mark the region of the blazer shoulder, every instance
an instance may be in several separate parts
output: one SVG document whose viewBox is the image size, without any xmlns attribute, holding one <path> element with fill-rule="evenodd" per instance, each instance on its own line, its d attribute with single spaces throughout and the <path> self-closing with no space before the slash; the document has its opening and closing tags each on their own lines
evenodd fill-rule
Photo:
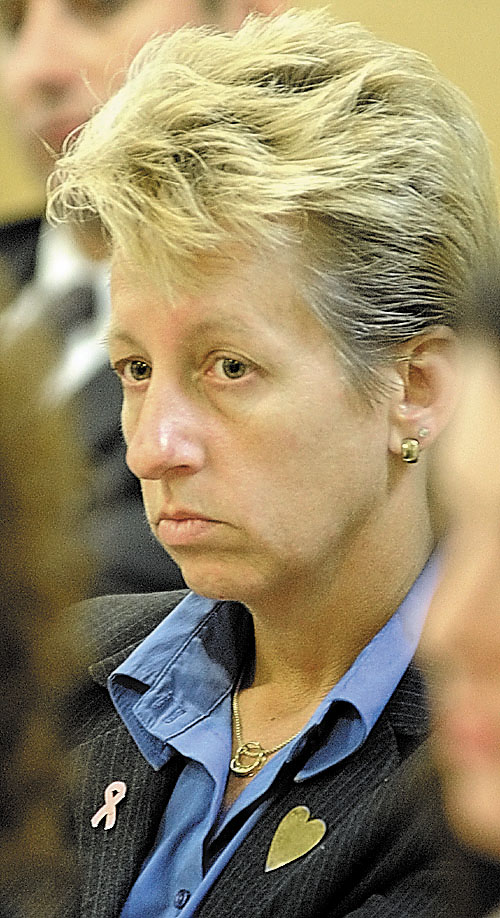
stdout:
<svg viewBox="0 0 500 918">
<path fill-rule="evenodd" d="M 424 673 L 419 668 L 412 660 L 400 681 L 381 716 L 381 720 L 389 723 L 395 737 L 402 759 L 407 758 L 420 744 L 428 735 L 430 726 L 428 692 Z"/>
<path fill-rule="evenodd" d="M 126 655 L 150 633 L 175 607 L 189 593 L 188 589 L 175 591 L 139 594 L 125 594 L 102 596 L 82 601 L 69 610 L 67 621 L 68 631 L 68 640 L 79 649 L 80 660 L 84 668 L 91 668 L 96 661 L 112 658 L 116 655 Z"/>
<path fill-rule="evenodd" d="M 77 654 L 77 664 L 70 683 L 62 694 L 59 705 L 59 720 L 69 748 L 74 748 L 117 724 L 118 720 L 106 688 L 107 677 L 187 594 L 188 590 L 156 593 L 114 595 L 98 597 L 78 603 L 68 610 L 63 646 L 67 643 Z"/>
</svg>

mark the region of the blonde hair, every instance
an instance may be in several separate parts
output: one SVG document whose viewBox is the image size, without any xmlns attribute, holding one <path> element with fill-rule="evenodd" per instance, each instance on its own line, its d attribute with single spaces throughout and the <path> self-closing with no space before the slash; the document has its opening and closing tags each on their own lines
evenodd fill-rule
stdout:
<svg viewBox="0 0 500 918">
<path fill-rule="evenodd" d="M 252 15 L 235 34 L 223 34 L 207 28 L 186 28 L 148 43 L 133 62 L 126 83 L 67 147 L 49 187 L 49 217 L 54 221 L 98 216 L 116 247 L 163 285 L 189 286 L 202 281 L 202 254 L 223 253 L 236 242 L 271 253 L 283 245 L 299 245 L 298 274 L 304 299 L 332 332 L 359 385 L 370 393 L 378 381 L 376 367 L 399 343 L 435 324 L 454 324 L 456 302 L 463 297 L 479 258 L 497 248 L 498 232 L 496 202 L 487 145 L 466 98 L 441 75 L 424 55 L 380 40 L 358 24 L 335 22 L 326 11 L 290 11 L 274 18 Z"/>
</svg>

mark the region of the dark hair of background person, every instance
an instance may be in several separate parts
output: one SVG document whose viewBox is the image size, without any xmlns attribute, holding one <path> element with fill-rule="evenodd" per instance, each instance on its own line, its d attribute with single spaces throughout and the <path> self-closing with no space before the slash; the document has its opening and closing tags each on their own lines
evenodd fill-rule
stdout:
<svg viewBox="0 0 500 918">
<path fill-rule="evenodd" d="M 86 561 L 79 553 L 71 522 L 75 494 L 84 474 L 67 419 L 62 412 L 40 412 L 34 394 L 51 352 L 50 344 L 38 331 L 4 354 L 0 366 L 0 540 L 2 547 L 0 566 L 1 616 L 0 669 L 3 681 L 0 704 L 0 748 L 2 772 L 0 791 L 0 915 L 44 918 L 54 914 L 71 889 L 73 870 L 70 845 L 65 830 L 63 810 L 69 776 L 61 733 L 57 725 L 60 700 L 72 687 L 77 669 L 77 646 L 67 637 L 66 606 L 82 597 L 88 573 Z"/>
</svg>

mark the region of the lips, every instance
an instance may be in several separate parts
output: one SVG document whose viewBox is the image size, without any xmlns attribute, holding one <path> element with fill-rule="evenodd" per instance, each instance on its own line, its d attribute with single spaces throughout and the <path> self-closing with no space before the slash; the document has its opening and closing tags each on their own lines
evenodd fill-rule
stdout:
<svg viewBox="0 0 500 918">
<path fill-rule="evenodd" d="M 194 520 L 215 521 L 209 517 L 195 510 L 185 509 L 177 509 L 179 510 L 162 512 L 158 516 L 156 522 L 157 524 L 163 520 L 181 521 Z"/>
<path fill-rule="evenodd" d="M 191 510 L 178 510 L 167 514 L 161 514 L 156 524 L 156 531 L 160 542 L 169 550 L 184 546 L 192 546 L 211 538 L 218 529 L 221 524 L 217 521 Z"/>
</svg>

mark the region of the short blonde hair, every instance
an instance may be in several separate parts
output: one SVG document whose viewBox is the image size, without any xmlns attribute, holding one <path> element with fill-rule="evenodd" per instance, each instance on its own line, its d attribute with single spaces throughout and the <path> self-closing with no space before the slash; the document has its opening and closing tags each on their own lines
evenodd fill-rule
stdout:
<svg viewBox="0 0 500 918">
<path fill-rule="evenodd" d="M 85 220 L 89 212 L 98 216 L 116 246 L 161 284 L 194 285 L 200 278 L 202 254 L 223 252 L 236 242 L 271 253 L 283 245 L 299 244 L 300 286 L 306 301 L 332 333 L 360 385 L 369 393 L 377 382 L 377 365 L 394 351 L 395 345 L 435 324 L 454 324 L 456 302 L 462 298 L 479 259 L 498 249 L 497 209 L 487 144 L 466 98 L 422 54 L 382 41 L 357 24 L 335 22 L 327 12 L 293 10 L 272 18 L 252 15 L 234 35 L 190 27 L 151 41 L 138 55 L 121 90 L 98 112 L 75 141 L 69 143 L 49 187 L 49 218 Z"/>
</svg>

